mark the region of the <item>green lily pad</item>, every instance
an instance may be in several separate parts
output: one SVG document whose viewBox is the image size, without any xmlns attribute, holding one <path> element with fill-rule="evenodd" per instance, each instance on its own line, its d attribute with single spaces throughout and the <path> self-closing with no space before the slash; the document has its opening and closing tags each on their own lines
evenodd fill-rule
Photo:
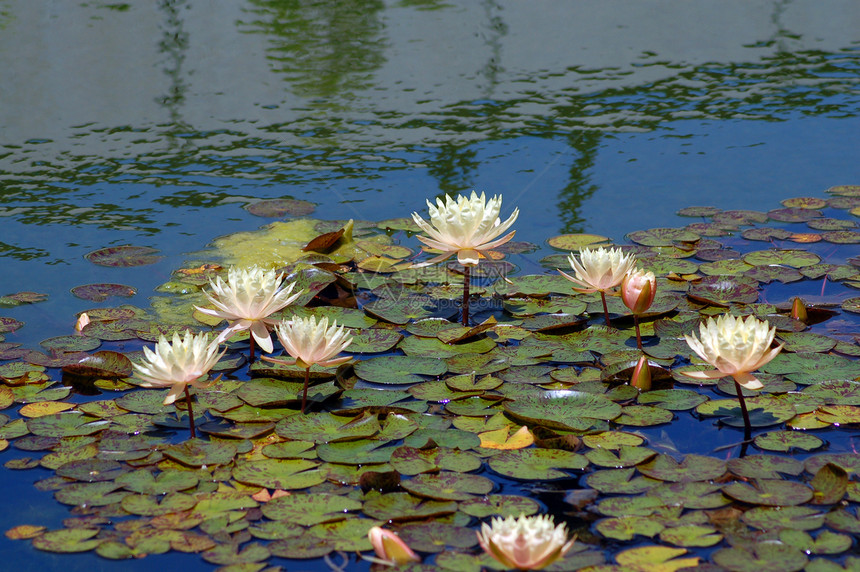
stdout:
<svg viewBox="0 0 860 572">
<path fill-rule="evenodd" d="M 121 475 L 115 480 L 116 484 L 132 492 L 148 495 L 158 495 L 185 490 L 197 485 L 199 478 L 194 472 L 173 470 L 163 471 L 156 476 L 147 469 L 140 469 Z"/>
<path fill-rule="evenodd" d="M 758 543 L 749 545 L 749 547 L 739 547 L 724 548 L 715 552 L 712 556 L 715 563 L 729 570 L 740 572 L 760 572 L 764 570 L 778 570 L 786 572 L 791 572 L 803 570 L 809 560 L 798 548 L 789 545 L 779 544 Z"/>
<path fill-rule="evenodd" d="M 789 420 L 795 416 L 796 410 L 791 404 L 769 396 L 760 396 L 745 399 L 747 407 L 751 426 L 756 427 L 762 427 L 779 424 Z M 712 400 L 701 404 L 696 408 L 696 412 L 702 415 L 719 417 L 721 422 L 733 427 L 744 427 L 744 421 L 739 402 L 735 399 L 725 399 L 723 400 Z"/>
<path fill-rule="evenodd" d="M 441 501 L 425 499 L 414 496 L 406 492 L 393 492 L 367 499 L 364 503 L 363 512 L 371 518 L 386 521 L 401 522 L 415 520 L 421 520 L 453 513 L 457 511 L 457 503 L 453 501 Z"/>
<path fill-rule="evenodd" d="M 512 478 L 526 480 L 549 480 L 570 477 L 564 470 L 583 470 L 589 463 L 585 456 L 568 451 L 553 449 L 518 449 L 504 452 L 494 456 L 488 462 L 489 466 L 494 472 Z"/>
<path fill-rule="evenodd" d="M 396 448 L 390 456 L 390 462 L 393 468 L 403 475 L 416 475 L 422 473 L 444 470 L 460 472 L 468 472 L 478 470 L 482 464 L 481 458 L 471 452 L 441 447 L 429 449 L 420 449 L 403 445 Z"/>
<path fill-rule="evenodd" d="M 779 452 L 789 452 L 795 449 L 806 451 L 812 450 L 820 447 L 824 444 L 821 439 L 813 435 L 799 431 L 775 431 L 762 434 L 756 436 L 754 440 L 756 446 L 765 450 Z"/>
<path fill-rule="evenodd" d="M 44 416 L 26 420 L 26 425 L 30 433 L 41 436 L 60 437 L 91 435 L 104 430 L 110 425 L 111 421 L 93 418 L 79 412 L 69 411 L 62 413 Z"/>
<path fill-rule="evenodd" d="M 652 426 L 670 422 L 674 417 L 673 413 L 669 410 L 663 408 L 641 405 L 628 405 L 623 408 L 621 415 L 614 419 L 614 422 L 621 425 L 640 426 Z"/>
<path fill-rule="evenodd" d="M 452 344 L 448 344 L 434 338 L 424 338 L 416 336 L 410 336 L 401 341 L 397 347 L 408 356 L 439 360 L 470 353 L 477 354 L 487 353 L 496 347 L 496 342 L 490 338 L 481 338 L 475 341 Z"/>
<path fill-rule="evenodd" d="M 630 447 L 636 447 L 644 443 L 644 438 L 638 435 L 617 431 L 607 431 L 583 436 L 583 443 L 588 447 L 594 449 L 598 448 L 611 449 L 618 449 L 625 446 Z"/>
<path fill-rule="evenodd" d="M 45 349 L 50 351 L 73 352 L 83 352 L 95 350 L 102 344 L 101 340 L 82 335 L 68 335 L 49 338 L 39 342 Z"/>
<path fill-rule="evenodd" d="M 336 416 L 329 413 L 313 413 L 304 415 L 297 415 L 284 419 L 277 424 L 275 430 L 278 435 L 284 438 L 311 441 L 318 443 L 324 443 L 368 438 L 380 432 L 380 426 L 376 415 L 362 415 L 355 417 Z"/>
<path fill-rule="evenodd" d="M 747 253 L 742 259 L 747 263 L 754 266 L 781 265 L 789 266 L 795 268 L 800 268 L 819 263 L 821 260 L 819 256 L 813 253 L 803 250 L 763 250 Z"/>
<path fill-rule="evenodd" d="M 811 504 L 824 505 L 835 504 L 841 501 L 847 492 L 848 482 L 848 476 L 846 470 L 832 463 L 827 463 L 818 470 L 810 483 L 814 491 L 814 495 Z"/>
<path fill-rule="evenodd" d="M 597 522 L 595 527 L 599 533 L 608 538 L 625 541 L 633 539 L 635 535 L 640 535 L 652 538 L 661 532 L 666 527 L 652 518 L 641 516 L 624 516 L 605 519 Z"/>
<path fill-rule="evenodd" d="M 756 479 L 753 484 L 738 482 L 732 483 L 723 487 L 723 493 L 735 499 L 750 504 L 768 506 L 794 506 L 806 503 L 813 498 L 813 490 L 801 483 L 771 479 Z"/>
<path fill-rule="evenodd" d="M 567 251 L 577 251 L 584 247 L 588 247 L 592 245 L 609 242 L 610 239 L 602 235 L 588 234 L 566 234 L 557 236 L 547 239 L 547 243 L 554 248 Z"/>
<path fill-rule="evenodd" d="M 411 548 L 422 552 L 437 553 L 442 552 L 449 548 L 470 548 L 479 542 L 472 529 L 455 525 L 437 522 L 429 522 L 427 523 L 412 523 L 402 526 L 398 531 L 400 538 Z"/>
<path fill-rule="evenodd" d="M 646 495 L 658 497 L 668 505 L 680 505 L 687 509 L 713 509 L 729 504 L 730 500 L 720 493 L 722 485 L 696 481 L 680 482 L 663 483 L 648 489 Z"/>
<path fill-rule="evenodd" d="M 668 455 L 660 455 L 648 462 L 638 466 L 638 470 L 645 475 L 655 479 L 672 482 L 705 481 L 719 479 L 726 471 L 726 462 L 712 457 L 688 454 L 680 464 L 672 457 Z"/>
<path fill-rule="evenodd" d="M 610 467 L 621 468 L 634 466 L 646 461 L 658 453 L 645 447 L 634 447 L 621 445 L 617 450 L 605 449 L 594 449 L 585 453 L 586 457 L 592 464 L 603 467 Z"/>
<path fill-rule="evenodd" d="M 123 509 L 132 514 L 147 516 L 154 516 L 184 511 L 193 508 L 197 501 L 193 496 L 181 493 L 175 492 L 163 496 L 139 494 L 132 494 L 124 497 L 121 502 Z"/>
<path fill-rule="evenodd" d="M 679 411 L 691 409 L 708 400 L 708 397 L 692 390 L 680 389 L 666 389 L 643 392 L 638 397 L 639 404 L 653 404 L 658 407 L 673 411 Z"/>
<path fill-rule="evenodd" d="M 396 331 L 385 329 L 365 328 L 353 336 L 350 345 L 348 349 L 350 353 L 379 353 L 389 351 L 403 339 L 403 335 Z"/>
<path fill-rule="evenodd" d="M 301 489 L 320 484 L 326 480 L 326 474 L 317 468 L 318 463 L 310 460 L 302 459 L 262 459 L 253 461 L 246 461 L 235 466 L 232 471 L 233 478 L 244 483 L 272 489 L 282 489 L 286 490 Z"/>
<path fill-rule="evenodd" d="M 719 533 L 712 527 L 700 525 L 685 525 L 676 527 L 664 529 L 659 536 L 661 541 L 678 546 L 689 548 L 692 547 L 707 547 L 716 545 L 722 540 L 723 535 Z"/>
<path fill-rule="evenodd" d="M 164 455 L 182 464 L 193 467 L 230 464 L 236 454 L 236 446 L 227 442 L 204 441 L 199 439 L 191 439 L 179 444 L 170 446 L 163 450 Z"/>
<path fill-rule="evenodd" d="M 771 455 L 751 455 L 741 458 L 727 460 L 727 468 L 736 475 L 748 479 L 778 479 L 785 475 L 798 476 L 804 469 L 804 464 L 800 461 L 786 457 L 779 457 Z"/>
<path fill-rule="evenodd" d="M 465 451 L 480 446 L 480 437 L 471 432 L 448 428 L 446 429 L 424 428 L 420 428 L 404 439 L 404 445 L 411 447 L 421 448 L 425 448 L 431 445 L 436 446 L 442 442 L 446 447 L 458 449 Z"/>
<path fill-rule="evenodd" d="M 270 407 L 275 407 L 287 405 L 296 401 L 303 386 L 303 382 L 289 382 L 281 380 L 268 378 L 258 378 L 246 382 L 235 391 L 235 395 L 248 404 L 255 407 L 265 406 Z"/>
<path fill-rule="evenodd" d="M 860 534 L 860 520 L 856 515 L 856 508 L 852 510 L 843 508 L 826 514 L 825 521 L 828 526 L 836 530 L 853 534 L 855 535 Z"/>
<path fill-rule="evenodd" d="M 588 476 L 587 481 L 588 486 L 604 494 L 637 494 L 652 488 L 661 482 L 660 480 L 640 476 L 634 477 L 635 469 L 631 468 L 627 469 L 616 469 L 595 471 Z"/>
<path fill-rule="evenodd" d="M 494 487 L 493 481 L 483 476 L 444 471 L 437 474 L 420 474 L 410 479 L 401 482 L 402 487 L 413 494 L 438 500 L 467 500 L 476 495 L 487 495 Z"/>
<path fill-rule="evenodd" d="M 574 284 L 562 276 L 557 274 L 539 275 L 531 275 L 514 277 L 510 279 L 510 283 L 506 283 L 504 286 L 498 285 L 497 293 L 506 297 L 523 296 L 546 296 L 550 294 L 571 294 Z"/>
<path fill-rule="evenodd" d="M 578 429 L 582 427 L 583 418 L 609 420 L 616 418 L 622 411 L 621 406 L 602 396 L 575 391 L 551 391 L 531 397 L 522 398 L 512 402 L 506 402 L 503 407 L 511 416 L 530 424 L 539 424 L 558 429 Z"/>
<path fill-rule="evenodd" d="M 284 521 L 306 526 L 345 519 L 351 516 L 348 511 L 354 511 L 361 510 L 362 502 L 344 496 L 321 493 L 315 494 L 291 495 L 273 499 L 263 505 L 262 510 L 264 515 L 271 520 Z"/>
<path fill-rule="evenodd" d="M 73 483 L 62 488 L 54 493 L 55 499 L 61 503 L 85 507 L 86 506 L 105 506 L 114 503 L 120 502 L 124 496 L 131 494 L 125 491 L 115 492 L 121 486 L 111 481 L 101 481 L 103 482 L 85 483 Z"/>
<path fill-rule="evenodd" d="M 368 536 L 369 529 L 384 523 L 369 519 L 350 518 L 348 519 L 314 525 L 307 532 L 308 537 L 316 537 L 330 545 L 336 550 L 358 552 L 372 549 Z"/>
<path fill-rule="evenodd" d="M 620 497 L 610 497 L 599 501 L 596 508 L 598 512 L 604 515 L 612 517 L 639 516 L 648 516 L 657 515 L 665 512 L 667 508 L 666 503 L 657 497 L 639 496 L 622 496 Z M 681 512 L 680 507 L 674 511 L 678 516 Z"/>
<path fill-rule="evenodd" d="M 821 531 L 814 540 L 807 532 L 796 530 L 787 529 L 779 531 L 779 540 L 785 544 L 798 548 L 808 554 L 838 554 L 847 550 L 852 546 L 853 542 L 850 536 L 837 533 L 827 530 Z"/>
<path fill-rule="evenodd" d="M 310 535 L 306 530 L 305 533 L 298 536 L 274 541 L 267 545 L 271 555 L 292 559 L 313 559 L 323 557 L 335 550 L 334 545 L 327 540 L 315 535 Z"/>
<path fill-rule="evenodd" d="M 509 516 L 518 517 L 522 515 L 528 516 L 538 513 L 541 509 L 539 503 L 528 497 L 513 495 L 495 495 L 491 494 L 481 497 L 475 497 L 459 502 L 459 511 L 477 518 L 486 518 L 492 516 L 499 516 L 505 518 Z"/>
<path fill-rule="evenodd" d="M 287 442 L 274 443 L 263 446 L 262 453 L 269 458 L 284 459 L 312 459 L 316 458 L 316 453 L 313 442 L 307 441 L 285 441 Z"/>
<path fill-rule="evenodd" d="M 321 460 L 327 462 L 354 465 L 361 465 L 388 462 L 395 448 L 385 446 L 384 442 L 363 440 L 355 440 L 342 442 L 318 444 L 316 448 L 317 454 Z"/>
<path fill-rule="evenodd" d="M 248 543 L 240 550 L 237 544 L 219 544 L 209 550 L 204 551 L 201 555 L 203 559 L 210 563 L 222 565 L 238 565 L 246 563 L 251 563 L 260 562 L 269 558 L 271 554 L 267 547 L 257 543 Z"/>
<path fill-rule="evenodd" d="M 85 552 L 93 549 L 99 545 L 104 540 L 92 538 L 99 534 L 99 529 L 85 528 L 72 528 L 45 532 L 33 539 L 33 547 L 48 552 L 64 553 Z"/>
</svg>

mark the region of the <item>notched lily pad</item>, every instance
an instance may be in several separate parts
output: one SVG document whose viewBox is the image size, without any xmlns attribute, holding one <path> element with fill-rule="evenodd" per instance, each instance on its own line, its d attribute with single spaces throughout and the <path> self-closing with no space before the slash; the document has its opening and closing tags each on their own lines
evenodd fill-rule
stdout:
<svg viewBox="0 0 860 572">
<path fill-rule="evenodd" d="M 163 257 L 156 255 L 159 251 L 158 249 L 147 247 L 126 245 L 105 248 L 90 252 L 84 256 L 89 261 L 100 266 L 117 267 L 132 267 L 153 264 L 159 261 Z"/>
</svg>

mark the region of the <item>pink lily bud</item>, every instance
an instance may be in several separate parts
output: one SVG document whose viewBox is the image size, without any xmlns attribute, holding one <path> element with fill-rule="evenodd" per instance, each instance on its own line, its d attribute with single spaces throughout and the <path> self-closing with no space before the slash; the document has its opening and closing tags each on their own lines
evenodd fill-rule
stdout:
<svg viewBox="0 0 860 572">
<path fill-rule="evenodd" d="M 406 544 L 403 540 L 392 531 L 378 527 L 372 527 L 368 533 L 368 537 L 378 558 L 369 558 L 374 562 L 390 566 L 398 566 L 412 562 L 420 562 L 420 557 L 411 549 Z"/>
<path fill-rule="evenodd" d="M 641 391 L 647 391 L 651 389 L 651 373 L 647 357 L 643 354 L 639 359 L 635 367 L 631 377 L 630 385 L 637 388 Z"/>
<path fill-rule="evenodd" d="M 621 284 L 621 296 L 624 303 L 634 314 L 643 314 L 652 304 L 656 294 L 656 280 L 655 275 L 651 272 L 645 272 L 637 268 L 627 273 L 624 278 Z"/>
<path fill-rule="evenodd" d="M 808 319 L 807 306 L 799 297 L 795 297 L 793 301 L 791 312 L 791 318 L 805 323 Z"/>
</svg>

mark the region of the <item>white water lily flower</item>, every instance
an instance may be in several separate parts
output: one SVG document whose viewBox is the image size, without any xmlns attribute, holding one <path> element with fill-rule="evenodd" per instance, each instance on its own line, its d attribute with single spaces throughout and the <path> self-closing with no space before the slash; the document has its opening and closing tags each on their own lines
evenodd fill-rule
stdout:
<svg viewBox="0 0 860 572">
<path fill-rule="evenodd" d="M 626 255 L 618 248 L 608 249 L 601 247 L 596 249 L 585 248 L 580 250 L 578 261 L 572 252 L 568 257 L 568 261 L 575 272 L 575 277 L 571 276 L 560 270 L 559 271 L 564 277 L 582 287 L 574 290 L 585 292 L 605 291 L 621 284 L 625 276 L 635 268 L 635 255 Z"/>
<path fill-rule="evenodd" d="M 504 519 L 498 517 L 492 518 L 492 524 L 483 523 L 481 529 L 477 534 L 479 542 L 484 551 L 506 567 L 521 570 L 536 570 L 541 569 L 562 558 L 573 545 L 574 539 L 569 540 L 565 523 L 555 526 L 550 515 L 543 515 L 527 517 L 521 514 L 516 520 L 511 515 Z"/>
<path fill-rule="evenodd" d="M 226 282 L 218 275 L 210 282 L 211 292 L 203 292 L 215 308 L 196 307 L 200 312 L 227 320 L 229 325 L 217 338 L 219 343 L 225 341 L 237 332 L 248 330 L 261 349 L 266 352 L 273 352 L 273 344 L 269 331 L 274 321 L 267 318 L 273 313 L 292 303 L 301 295 L 301 291 L 291 295 L 295 282 L 283 287 L 283 273 L 276 275 L 275 270 L 264 270 L 255 266 L 250 268 L 229 268 Z"/>
<path fill-rule="evenodd" d="M 335 320 L 330 327 L 328 318 L 324 317 L 317 321 L 313 315 L 306 318 L 294 318 L 287 321 L 281 321 L 275 327 L 275 331 L 282 345 L 289 355 L 294 358 L 293 362 L 264 358 L 270 361 L 307 368 L 315 364 L 325 367 L 336 365 L 350 360 L 352 356 L 334 358 L 352 343 L 352 333 L 344 330 L 344 326 L 338 327 Z"/>
<path fill-rule="evenodd" d="M 194 335 L 187 330 L 183 339 L 175 332 L 171 344 L 162 334 L 153 351 L 147 347 L 143 348 L 144 358 L 142 363 L 133 365 L 141 379 L 145 382 L 142 386 L 152 388 L 171 387 L 163 403 L 169 405 L 190 385 L 201 388 L 211 385 L 197 380 L 207 373 L 224 354 L 224 352 L 218 353 L 219 343 L 209 341 L 207 334 L 203 333 Z"/>
<path fill-rule="evenodd" d="M 771 328 L 767 321 L 762 321 L 750 316 L 745 319 L 727 314 L 715 318 L 709 317 L 705 323 L 699 325 L 700 339 L 692 335 L 684 335 L 690 348 L 704 360 L 716 368 L 716 370 L 683 372 L 686 376 L 701 379 L 716 379 L 731 375 L 739 385 L 751 390 L 761 389 L 764 385 L 751 373 L 772 360 L 781 351 L 783 344 L 771 349 L 776 327 Z"/>
<path fill-rule="evenodd" d="M 513 239 L 515 230 L 498 239 L 517 219 L 519 212 L 515 207 L 512 215 L 502 223 L 499 217 L 502 199 L 500 195 L 492 197 L 488 202 L 483 192 L 479 197 L 473 190 L 469 199 L 461 195 L 455 200 L 449 196 L 445 196 L 445 203 L 437 197 L 435 206 L 428 201 L 430 220 L 429 224 L 416 212 L 412 213 L 413 221 L 430 237 L 418 236 L 418 239 L 430 248 L 440 250 L 441 254 L 422 264 L 415 266 L 424 266 L 443 261 L 456 254 L 459 262 L 465 266 L 476 266 L 484 256 L 483 252 L 499 246 Z"/>
</svg>

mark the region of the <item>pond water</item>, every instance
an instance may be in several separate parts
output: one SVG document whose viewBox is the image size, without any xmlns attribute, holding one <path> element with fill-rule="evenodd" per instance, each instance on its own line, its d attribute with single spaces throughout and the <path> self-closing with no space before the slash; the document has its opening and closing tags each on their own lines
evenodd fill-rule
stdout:
<svg viewBox="0 0 860 572">
<path fill-rule="evenodd" d="M 600 3 L 412 0 L 326 1 L 247 0 L 220 4 L 196 1 L 66 3 L 0 0 L 0 50 L 5 64 L 0 96 L 0 255 L 3 267 L 0 296 L 28 290 L 49 295 L 45 302 L 2 309 L 2 314 L 26 323 L 4 340 L 35 349 L 44 338 L 72 333 L 76 314 L 95 305 L 70 294 L 71 287 L 93 283 L 122 283 L 138 289 L 128 303 L 147 308 L 149 298 L 189 256 L 221 235 L 254 229 L 273 220 L 252 215 L 245 207 L 264 199 L 292 198 L 316 203 L 312 217 L 327 220 L 380 220 L 427 212 L 424 199 L 476 189 L 504 195 L 503 216 L 518 206 L 517 239 L 538 245 L 534 252 L 510 257 L 518 274 L 543 274 L 540 258 L 557 252 L 545 240 L 559 234 L 596 233 L 620 242 L 632 230 L 687 225 L 675 212 L 692 205 L 767 211 L 789 197 L 826 197 L 826 188 L 860 182 L 860 7 L 853 0 L 658 2 L 615 0 Z M 26 542 L 0 538 L 0 552 L 20 570 L 70 569 L 93 570 L 213 570 L 196 555 L 177 554 L 114 563 L 91 555 L 53 555 L 35 550 Z M 43 469 L 16 472 L 2 469 L 6 505 L 0 520 L 3 530 L 33 520 L 56 529 L 69 511 L 31 483 L 52 473 Z M 83 255 L 101 248 L 128 244 L 156 248 L 164 258 L 152 265 L 121 269 L 92 265 Z M 713 441 L 737 442 L 730 429 Z M 397 238 L 414 249 L 418 241 L 401 234 Z M 5 459 L 24 455 L 10 447 Z M 327 569 L 319 561 L 306 568 Z"/>
</svg>

